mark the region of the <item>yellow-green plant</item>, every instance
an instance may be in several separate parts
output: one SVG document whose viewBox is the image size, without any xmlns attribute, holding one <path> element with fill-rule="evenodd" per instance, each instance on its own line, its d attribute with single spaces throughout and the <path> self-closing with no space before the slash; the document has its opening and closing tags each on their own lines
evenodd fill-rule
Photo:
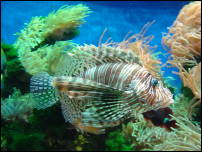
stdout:
<svg viewBox="0 0 202 152">
<path fill-rule="evenodd" d="M 159 151 L 201 151 L 201 129 L 199 125 L 195 124 L 186 117 L 178 117 L 178 118 L 173 116 L 173 120 L 174 118 L 177 122 L 177 125 L 180 127 L 176 129 L 173 129 L 174 132 L 173 133 L 169 133 L 166 140 L 164 140 L 164 142 L 160 144 L 154 145 L 154 150 Z"/>
<path fill-rule="evenodd" d="M 18 38 L 14 45 L 18 50 L 18 55 L 20 60 L 22 64 L 25 68 L 27 72 L 33 75 L 39 72 L 45 71 L 51 74 L 55 73 L 49 69 L 58 62 L 61 56 L 63 51 L 73 43 L 65 41 L 71 39 L 78 33 L 77 28 L 84 22 L 83 18 L 87 16 L 90 12 L 88 7 L 81 4 L 74 6 L 64 6 L 55 12 L 50 13 L 47 17 L 33 17 L 32 19 L 21 32 L 17 34 Z"/>
</svg>

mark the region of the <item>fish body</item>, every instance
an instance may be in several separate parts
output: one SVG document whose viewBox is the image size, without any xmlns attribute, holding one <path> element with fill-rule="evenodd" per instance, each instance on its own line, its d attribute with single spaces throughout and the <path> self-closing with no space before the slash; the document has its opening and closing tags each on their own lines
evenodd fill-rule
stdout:
<svg viewBox="0 0 202 152">
<path fill-rule="evenodd" d="M 78 129 L 85 132 L 89 132 L 95 134 L 100 134 L 105 132 L 105 128 L 119 125 L 123 121 L 134 116 L 134 111 L 141 113 L 148 111 L 166 107 L 173 102 L 172 95 L 168 89 L 163 87 L 162 83 L 151 75 L 145 68 L 134 62 L 136 60 L 129 60 L 133 62 L 123 62 L 128 60 L 128 56 L 123 60 L 123 56 L 117 57 L 117 53 L 114 58 L 111 54 L 109 58 L 109 52 L 96 53 L 92 52 L 87 52 L 91 55 L 92 60 L 95 64 L 86 68 L 84 70 L 73 76 L 51 76 L 46 73 L 41 73 L 32 77 L 31 82 L 31 91 L 38 101 L 41 102 L 40 107 L 42 109 L 50 106 L 60 100 L 63 115 L 66 121 L 70 122 Z M 124 56 L 124 52 L 118 52 Z"/>
</svg>

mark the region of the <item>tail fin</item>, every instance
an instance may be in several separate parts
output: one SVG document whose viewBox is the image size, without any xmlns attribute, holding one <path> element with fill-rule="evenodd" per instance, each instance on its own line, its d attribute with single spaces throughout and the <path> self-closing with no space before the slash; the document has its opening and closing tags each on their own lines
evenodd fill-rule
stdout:
<svg viewBox="0 0 202 152">
<path fill-rule="evenodd" d="M 40 109 L 44 109 L 51 106 L 55 104 L 57 100 L 58 100 L 56 94 L 55 89 L 51 84 L 53 77 L 48 74 L 49 73 L 43 72 L 32 77 L 30 83 L 30 91 L 33 95 L 35 102 L 36 100 L 35 108 Z"/>
</svg>

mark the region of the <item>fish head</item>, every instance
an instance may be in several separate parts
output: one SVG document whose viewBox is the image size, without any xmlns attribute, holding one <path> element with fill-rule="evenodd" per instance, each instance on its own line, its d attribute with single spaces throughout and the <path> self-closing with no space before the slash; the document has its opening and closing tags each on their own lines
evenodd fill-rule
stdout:
<svg viewBox="0 0 202 152">
<path fill-rule="evenodd" d="M 161 107 L 162 108 L 168 107 L 170 104 L 174 103 L 173 95 L 169 89 L 163 85 L 162 81 L 158 80 L 154 78 L 153 78 L 150 83 L 151 83 L 151 89 L 154 95 L 154 100 L 153 102 L 158 105 L 158 103 Z M 158 82 L 155 82 L 156 81 Z"/>
<path fill-rule="evenodd" d="M 168 88 L 164 87 L 164 86 L 161 80 L 159 80 L 148 73 L 144 79 L 142 76 L 133 80 L 130 86 L 139 97 L 140 101 L 142 101 L 147 104 L 153 107 L 158 108 L 162 108 L 167 107 L 174 102 L 173 97 L 173 95 Z"/>
</svg>

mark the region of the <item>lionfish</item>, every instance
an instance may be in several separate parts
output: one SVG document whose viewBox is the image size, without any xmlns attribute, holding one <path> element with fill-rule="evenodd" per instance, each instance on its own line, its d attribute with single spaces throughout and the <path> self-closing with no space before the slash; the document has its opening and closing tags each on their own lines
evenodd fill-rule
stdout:
<svg viewBox="0 0 202 152">
<path fill-rule="evenodd" d="M 169 104 L 173 103 L 173 96 L 169 90 L 163 86 L 162 82 L 150 74 L 140 63 L 139 59 L 134 52 L 130 51 L 126 52 L 122 49 L 105 46 L 99 47 L 87 46 L 73 52 L 67 52 L 63 61 L 60 65 L 62 67 L 56 75 L 52 76 L 47 73 L 43 72 L 36 75 L 31 78 L 31 83 L 30 88 L 35 98 L 39 101 L 39 105 L 38 109 L 43 109 L 52 105 L 58 101 L 60 101 L 63 115 L 66 121 L 67 121 L 74 125 L 76 129 L 85 132 L 96 134 L 100 134 L 104 133 L 106 128 L 116 126 L 125 120 L 130 118 L 134 118 L 137 114 L 144 114 L 146 118 L 151 115 L 149 111 L 154 111 L 159 109 L 166 108 Z"/>
</svg>

